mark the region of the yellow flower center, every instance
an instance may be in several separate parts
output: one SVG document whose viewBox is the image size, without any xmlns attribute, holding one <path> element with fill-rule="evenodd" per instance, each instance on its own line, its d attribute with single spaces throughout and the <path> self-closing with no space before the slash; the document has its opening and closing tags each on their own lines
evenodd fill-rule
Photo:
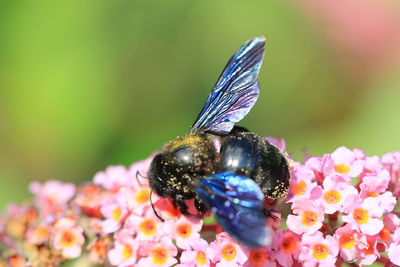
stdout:
<svg viewBox="0 0 400 267">
<path fill-rule="evenodd" d="M 335 166 L 335 170 L 336 172 L 345 174 L 349 173 L 350 169 L 347 165 L 341 164 Z"/>
<path fill-rule="evenodd" d="M 168 256 L 167 252 L 165 248 L 158 247 L 154 249 L 153 248 L 152 254 L 151 256 L 154 263 L 154 264 L 158 265 L 162 265 L 167 261 L 168 257 Z"/>
<path fill-rule="evenodd" d="M 250 253 L 249 259 L 250 263 L 256 266 L 259 266 L 266 262 L 266 256 L 261 249 L 255 249 L 257 250 L 252 250 Z"/>
<path fill-rule="evenodd" d="M 367 197 L 378 197 L 378 194 L 375 192 L 368 192 L 366 196 Z"/>
<path fill-rule="evenodd" d="M 102 257 L 105 257 L 107 253 L 107 248 L 105 243 L 104 240 L 98 240 L 93 246 L 91 249 L 91 251 L 93 251 L 98 255 Z"/>
<path fill-rule="evenodd" d="M 140 231 L 146 235 L 146 236 L 150 236 L 155 234 L 157 230 L 157 226 L 155 222 L 153 220 L 149 219 L 144 219 L 139 225 L 139 227 Z"/>
<path fill-rule="evenodd" d="M 326 245 L 322 244 L 319 243 L 319 244 L 314 245 L 312 254 L 314 258 L 318 260 L 322 260 L 326 258 L 329 254 L 329 249 Z"/>
<path fill-rule="evenodd" d="M 122 213 L 121 209 L 119 207 L 115 209 L 112 211 L 112 217 L 114 221 L 119 221 L 120 218 Z"/>
<path fill-rule="evenodd" d="M 296 195 L 304 195 L 304 192 L 305 194 L 307 188 L 307 184 L 303 181 L 301 181 L 299 182 L 294 184 L 293 187 L 293 193 Z"/>
<path fill-rule="evenodd" d="M 309 226 L 313 225 L 318 222 L 318 217 L 316 213 L 312 211 L 305 211 L 302 216 L 302 222 L 304 225 Z"/>
<path fill-rule="evenodd" d="M 41 238 L 45 238 L 49 236 L 50 234 L 50 232 L 48 228 L 44 226 L 38 226 L 36 229 L 35 233 L 37 237 Z"/>
<path fill-rule="evenodd" d="M 26 260 L 20 256 L 16 255 L 14 255 L 10 257 L 8 262 L 11 267 L 15 267 L 26 266 Z"/>
<path fill-rule="evenodd" d="M 122 252 L 123 259 L 126 260 L 132 257 L 133 252 L 133 248 L 129 244 L 125 244 L 123 249 Z"/>
<path fill-rule="evenodd" d="M 186 223 L 183 223 L 178 225 L 176 230 L 178 235 L 183 238 L 188 238 L 192 233 L 192 227 L 191 225 Z"/>
<path fill-rule="evenodd" d="M 77 238 L 75 234 L 70 231 L 63 231 L 61 235 L 61 241 L 60 241 L 62 246 L 65 247 L 70 247 L 74 246 L 77 242 Z"/>
<path fill-rule="evenodd" d="M 335 190 L 331 190 L 326 192 L 325 191 L 324 197 L 325 201 L 329 204 L 334 204 L 338 203 L 341 199 L 341 196 L 339 192 Z"/>
<path fill-rule="evenodd" d="M 228 244 L 223 247 L 221 251 L 221 257 L 226 260 L 229 261 L 230 261 L 236 257 L 236 247 L 230 244 Z"/>
<path fill-rule="evenodd" d="M 147 203 L 150 199 L 150 189 L 149 191 L 148 187 L 137 192 L 136 195 L 135 200 L 137 204 L 142 204 Z"/>
<path fill-rule="evenodd" d="M 339 238 L 339 244 L 341 248 L 350 249 L 354 246 L 355 242 L 353 234 L 349 233 L 348 233 L 341 235 Z"/>
<path fill-rule="evenodd" d="M 390 238 L 390 232 L 388 228 L 384 227 L 380 232 L 379 235 L 384 242 L 388 242 Z"/>
<path fill-rule="evenodd" d="M 199 264 L 204 265 L 206 262 L 206 256 L 204 252 L 202 251 L 198 251 L 196 255 L 196 260 Z"/>
<path fill-rule="evenodd" d="M 281 248 L 285 253 L 289 254 L 296 250 L 297 248 L 297 240 L 293 237 L 288 236 L 283 239 L 281 244 Z"/>
<path fill-rule="evenodd" d="M 364 224 L 368 222 L 368 211 L 364 209 L 360 208 L 353 210 L 353 217 L 355 221 L 359 224 Z"/>
</svg>

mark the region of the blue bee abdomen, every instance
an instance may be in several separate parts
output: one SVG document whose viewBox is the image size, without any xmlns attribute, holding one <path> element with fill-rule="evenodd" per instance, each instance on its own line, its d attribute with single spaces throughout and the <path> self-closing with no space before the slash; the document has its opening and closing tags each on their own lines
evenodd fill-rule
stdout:
<svg viewBox="0 0 400 267">
<path fill-rule="evenodd" d="M 249 176 L 254 172 L 256 166 L 257 152 L 257 141 L 252 134 L 247 134 L 242 133 L 238 134 L 225 137 L 221 147 L 220 171 L 233 171 L 238 174 Z"/>
<path fill-rule="evenodd" d="M 290 175 L 287 161 L 284 155 L 278 148 L 271 144 L 264 138 L 250 132 L 237 132 L 224 138 L 221 146 L 219 172 L 228 171 L 233 171 L 237 174 L 243 175 L 252 179 L 260 186 L 266 197 L 276 199 L 286 195 L 289 184 Z"/>
</svg>

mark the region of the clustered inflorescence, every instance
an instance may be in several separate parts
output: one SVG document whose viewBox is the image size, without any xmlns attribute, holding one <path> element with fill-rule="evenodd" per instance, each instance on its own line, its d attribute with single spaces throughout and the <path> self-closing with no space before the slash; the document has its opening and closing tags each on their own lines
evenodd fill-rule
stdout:
<svg viewBox="0 0 400 267">
<path fill-rule="evenodd" d="M 332 153 L 319 157 L 308 157 L 304 164 L 293 161 L 291 165 L 291 182 L 289 196 L 274 207 L 283 215 L 270 220 L 272 242 L 269 246 L 253 249 L 244 246 L 235 241 L 220 228 L 209 214 L 205 217 L 183 215 L 167 200 L 150 193 L 147 179 L 137 174 L 145 176 L 152 158 L 135 163 L 131 167 L 113 166 L 96 174 L 93 181 L 79 186 L 52 180 L 44 183 L 33 182 L 29 188 L 35 197 L 25 204 L 10 204 L 0 218 L 0 266 L 56 266 L 65 261 L 83 261 L 86 265 L 95 264 L 118 266 L 290 266 L 298 265 L 311 266 L 333 266 L 345 263 L 368 265 L 377 261 L 388 265 L 393 264 L 400 265 L 400 217 L 396 206 L 400 193 L 400 152 L 388 153 L 380 158 L 376 156 L 369 157 L 359 149 L 350 150 L 342 146 Z M 164 221 L 160 220 L 151 209 L 150 201 L 154 202 L 154 208 Z M 270 139 L 280 148 L 284 148 L 284 142 Z"/>
</svg>

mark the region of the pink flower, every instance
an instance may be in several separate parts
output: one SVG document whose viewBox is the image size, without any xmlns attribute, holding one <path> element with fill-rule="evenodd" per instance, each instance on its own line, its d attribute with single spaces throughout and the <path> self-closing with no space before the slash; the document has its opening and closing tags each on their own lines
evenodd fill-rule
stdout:
<svg viewBox="0 0 400 267">
<path fill-rule="evenodd" d="M 127 219 L 124 228 L 128 230 L 131 234 L 135 233 L 137 234 L 136 238 L 139 240 L 159 240 L 164 233 L 163 224 L 155 215 L 152 209 L 148 209 L 144 216 L 138 216 L 135 214 L 131 214 Z"/>
<path fill-rule="evenodd" d="M 100 218 L 101 216 L 100 208 L 101 202 L 107 198 L 109 192 L 106 192 L 101 188 L 95 185 L 87 183 L 81 186 L 78 191 L 77 195 L 74 200 L 74 201 L 82 210 L 87 216 L 91 217 Z"/>
<path fill-rule="evenodd" d="M 176 239 L 176 243 L 179 248 L 186 249 L 189 245 L 189 241 L 192 239 L 196 239 L 200 237 L 199 233 L 202 227 L 203 221 L 198 218 L 194 216 L 181 216 L 177 221 L 173 220 L 166 221 L 164 224 L 164 230 L 171 238 Z"/>
<path fill-rule="evenodd" d="M 217 263 L 215 267 L 230 267 L 243 265 L 247 261 L 248 257 L 248 253 L 246 249 L 245 249 L 235 241 L 229 237 L 227 233 L 223 232 L 217 235 L 217 240 L 210 244 L 210 257 L 213 263 Z"/>
<path fill-rule="evenodd" d="M 287 221 L 287 225 L 290 230 L 295 233 L 299 234 L 306 233 L 310 234 L 315 232 L 322 227 L 322 223 L 324 219 L 324 212 L 322 207 L 316 201 L 306 199 L 302 199 L 297 201 L 293 203 L 292 208 L 293 212 L 297 215 L 288 215 Z"/>
<path fill-rule="evenodd" d="M 99 172 L 94 176 L 93 180 L 94 184 L 99 185 L 103 187 L 108 190 L 117 190 L 122 187 L 128 187 L 132 185 L 134 177 L 131 174 L 124 166 L 120 165 L 118 166 L 111 166 L 107 167 L 105 171 L 101 172 Z"/>
<path fill-rule="evenodd" d="M 391 262 L 397 265 L 400 265 L 400 256 L 399 258 L 400 252 L 400 228 L 397 228 L 393 235 L 393 243 L 389 246 L 388 253 L 389 258 Z"/>
<path fill-rule="evenodd" d="M 358 195 L 358 192 L 356 188 L 352 186 L 348 183 L 335 178 L 338 176 L 326 176 L 323 182 L 323 188 L 322 197 L 317 200 L 324 208 L 326 214 L 332 214 L 338 211 L 343 211 L 343 204 L 350 195 Z"/>
<path fill-rule="evenodd" d="M 54 180 L 50 180 L 42 184 L 38 182 L 32 182 L 29 186 L 29 191 L 35 195 L 35 205 L 40 209 L 44 216 L 60 214 L 62 212 L 66 209 L 66 203 L 72 198 L 75 193 L 75 186 L 71 183 L 63 183 L 59 181 Z"/>
<path fill-rule="evenodd" d="M 109 247 L 109 243 L 113 242 L 107 238 L 103 238 L 105 239 L 96 239 L 91 242 L 88 246 L 89 253 L 88 258 L 89 256 L 89 261 L 93 263 L 102 264 L 106 261 L 107 254 Z"/>
<path fill-rule="evenodd" d="M 360 186 L 361 191 L 360 192 L 360 197 L 364 198 L 371 197 L 375 197 L 379 195 L 381 193 L 385 192 L 388 186 L 390 180 L 390 176 L 387 170 L 382 170 L 375 173 L 369 173 L 363 177 Z"/>
<path fill-rule="evenodd" d="M 151 189 L 147 186 L 140 186 L 136 184 L 131 188 L 124 188 L 127 192 L 128 190 L 130 191 L 124 194 L 129 195 L 127 199 L 128 206 L 131 211 L 136 214 L 140 216 L 143 215 L 145 209 L 151 206 L 150 199 Z M 153 202 L 157 201 L 158 197 L 157 195 L 153 194 L 151 199 Z"/>
<path fill-rule="evenodd" d="M 301 250 L 301 241 L 300 236 L 290 231 L 283 232 L 283 229 L 278 229 L 275 233 L 273 242 L 274 246 L 273 247 L 276 252 L 276 260 L 283 266 L 293 266 L 293 258 L 297 260 Z"/>
<path fill-rule="evenodd" d="M 343 260 L 347 262 L 351 262 L 356 259 L 357 254 L 359 250 L 367 246 L 366 236 L 359 232 L 351 229 L 351 224 L 346 224 L 345 226 L 338 228 L 335 232 L 334 236 L 338 242 L 340 251 L 340 255 L 343 259 Z"/>
<path fill-rule="evenodd" d="M 293 173 L 292 179 L 290 185 L 289 193 L 290 197 L 286 202 L 294 202 L 299 199 L 311 199 L 315 198 L 315 194 L 313 194 L 313 190 L 315 190 L 318 184 L 314 181 L 315 177 L 314 172 L 310 169 L 299 163 L 294 163 L 292 170 L 292 175 Z"/>
<path fill-rule="evenodd" d="M 103 201 L 101 208 L 101 213 L 106 219 L 100 222 L 100 223 L 104 232 L 107 233 L 112 233 L 120 229 L 127 216 L 129 213 L 126 201 L 122 195 L 118 195 L 116 194 L 113 198 Z"/>
<path fill-rule="evenodd" d="M 268 248 L 264 247 L 262 248 L 250 249 L 248 253 L 249 254 L 247 262 L 242 266 L 246 267 L 276 267 L 275 257 L 274 253 Z"/>
<path fill-rule="evenodd" d="M 333 175 L 337 175 L 341 177 L 346 181 L 349 181 L 353 177 L 358 177 L 362 173 L 363 169 L 364 160 L 362 159 L 360 154 L 358 150 L 352 151 L 347 148 L 343 147 L 339 147 L 339 148 L 335 150 L 332 154 L 326 156 L 322 167 L 324 172 L 324 176 Z"/>
<path fill-rule="evenodd" d="M 204 239 L 198 238 L 194 238 L 189 241 L 189 245 L 187 249 L 183 251 L 183 252 L 180 258 L 180 261 L 183 266 L 194 267 L 201 267 L 210 266 L 210 251 L 209 244 Z"/>
<path fill-rule="evenodd" d="M 50 237 L 52 230 L 52 229 L 50 226 L 43 224 L 33 228 L 27 230 L 26 237 L 27 239 L 30 243 L 38 245 L 47 242 Z"/>
<path fill-rule="evenodd" d="M 377 236 L 366 236 L 367 240 L 367 244 L 364 248 L 360 250 L 358 255 L 358 259 L 360 262 L 360 266 L 366 265 L 370 265 L 375 262 L 378 257 L 380 257 L 380 253 L 377 249 Z"/>
<path fill-rule="evenodd" d="M 376 173 L 381 170 L 382 170 L 383 166 L 378 156 L 374 156 L 372 157 L 365 157 L 364 166 L 364 173 Z"/>
<path fill-rule="evenodd" d="M 133 265 L 136 261 L 136 259 L 137 241 L 130 236 L 129 235 L 125 235 L 125 237 L 121 240 L 120 238 L 116 239 L 116 240 L 114 244 L 114 248 L 109 251 L 108 253 L 108 257 L 110 261 L 111 264 L 119 266 L 129 266 Z"/>
<path fill-rule="evenodd" d="M 334 266 L 336 261 L 336 257 L 338 253 L 338 244 L 336 239 L 329 235 L 324 238 L 321 232 L 317 231 L 311 235 L 305 234 L 302 238 L 302 245 L 303 247 L 300 255 L 299 256 L 299 261 L 305 266 L 315 266 L 318 264 L 322 266 Z"/>
<path fill-rule="evenodd" d="M 363 200 L 357 196 L 350 196 L 347 201 L 345 205 L 344 209 L 348 215 L 343 216 L 343 221 L 349 223 L 352 229 L 363 232 L 368 235 L 375 235 L 379 233 L 383 228 L 383 222 L 377 218 L 382 217 L 383 209 L 379 207 L 379 200 L 373 197 L 369 197 Z"/>
<path fill-rule="evenodd" d="M 177 248 L 173 245 L 172 241 L 169 237 L 165 236 L 158 242 L 153 242 L 143 243 L 147 248 L 142 248 L 142 252 L 144 257 L 140 259 L 137 266 L 156 267 L 172 266 L 173 264 L 177 263 L 177 259 L 175 257 L 177 254 Z"/>
<path fill-rule="evenodd" d="M 61 250 L 63 257 L 68 258 L 75 258 L 81 255 L 81 247 L 84 242 L 83 229 L 79 226 L 77 226 L 75 220 L 67 218 L 62 218 L 56 222 L 55 226 L 54 235 L 52 244 L 55 249 Z"/>
</svg>

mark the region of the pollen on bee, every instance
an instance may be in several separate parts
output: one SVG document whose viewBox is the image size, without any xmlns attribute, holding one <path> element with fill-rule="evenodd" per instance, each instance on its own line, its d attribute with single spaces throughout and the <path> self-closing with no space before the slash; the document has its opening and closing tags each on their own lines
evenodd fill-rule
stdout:
<svg viewBox="0 0 400 267">
<path fill-rule="evenodd" d="M 179 147 L 184 146 L 193 146 L 198 143 L 201 142 L 201 137 L 198 135 L 191 134 L 187 134 L 187 135 L 179 137 L 176 139 L 172 141 L 167 145 L 166 150 L 170 152 L 174 150 Z"/>
</svg>

